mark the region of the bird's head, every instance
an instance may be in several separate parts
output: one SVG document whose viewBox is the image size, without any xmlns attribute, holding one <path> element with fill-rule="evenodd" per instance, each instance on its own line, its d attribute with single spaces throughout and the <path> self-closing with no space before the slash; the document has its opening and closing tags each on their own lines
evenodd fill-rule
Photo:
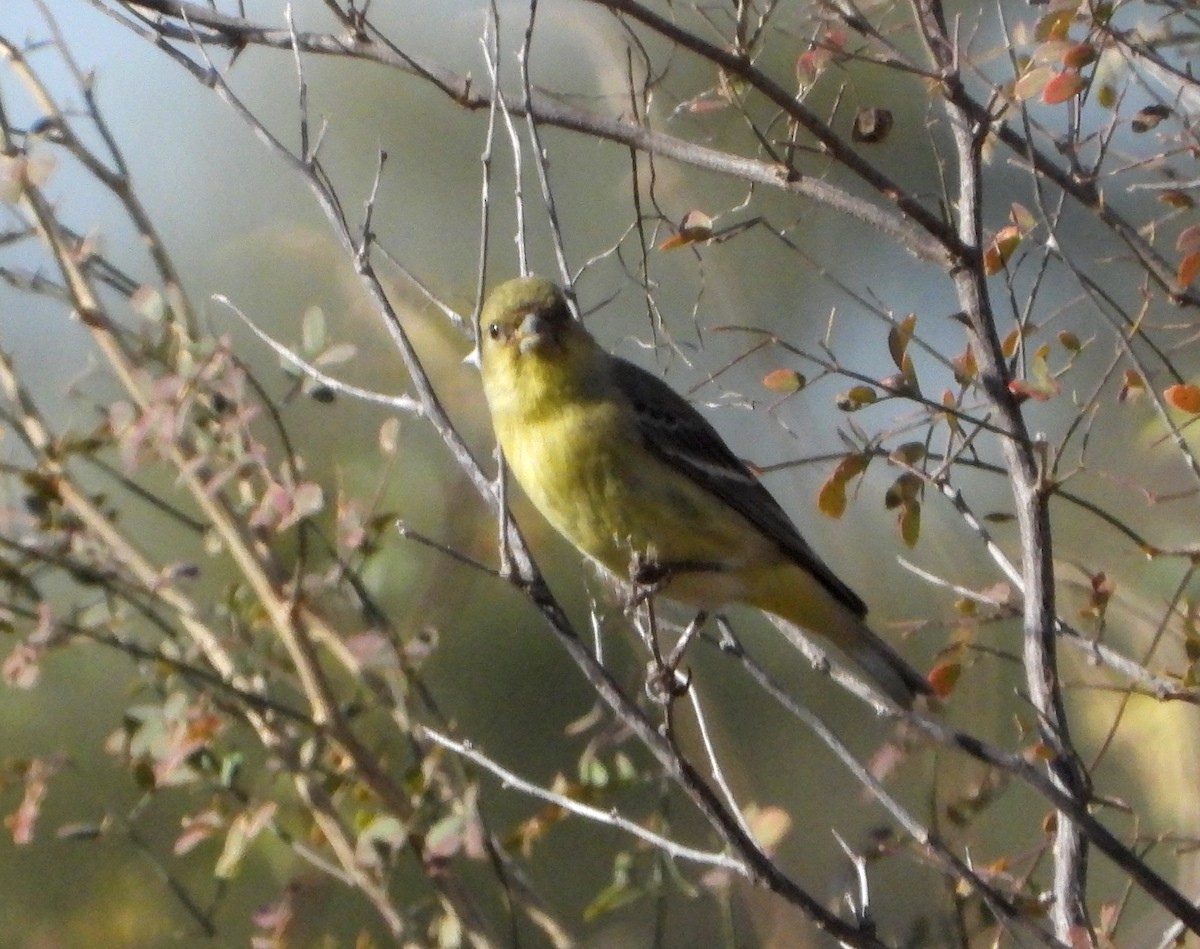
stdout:
<svg viewBox="0 0 1200 949">
<path fill-rule="evenodd" d="M 573 317 L 563 290 L 551 282 L 534 276 L 509 280 L 491 290 L 480 314 L 480 360 L 485 391 L 494 414 L 508 412 L 521 415 L 546 411 L 548 407 L 560 407 L 606 383 L 608 357 L 579 321 Z"/>
<path fill-rule="evenodd" d="M 571 314 L 565 295 L 559 287 L 549 281 L 536 277 L 525 277 L 506 281 L 489 293 L 480 316 L 480 343 L 484 362 L 497 359 L 553 358 L 556 350 L 562 350 L 580 329 Z"/>
</svg>

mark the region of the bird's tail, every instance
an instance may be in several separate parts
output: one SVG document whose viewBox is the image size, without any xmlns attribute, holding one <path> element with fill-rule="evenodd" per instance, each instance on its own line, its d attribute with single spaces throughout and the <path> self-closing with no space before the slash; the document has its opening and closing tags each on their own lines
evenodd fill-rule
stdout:
<svg viewBox="0 0 1200 949">
<path fill-rule="evenodd" d="M 761 588 L 754 598 L 755 605 L 795 626 L 829 640 L 871 679 L 876 686 L 902 708 L 911 708 L 918 695 L 931 695 L 933 691 L 927 679 L 909 665 L 896 650 L 871 630 L 862 616 L 837 599 L 811 575 L 805 573 L 798 580 L 794 571 L 785 587 L 773 584 L 769 594 Z M 798 642 L 798 646 L 811 657 L 813 650 Z"/>
<path fill-rule="evenodd" d="M 931 695 L 933 691 L 927 678 L 914 669 L 885 641 L 868 628 L 864 620 L 858 619 L 859 630 L 853 643 L 845 648 L 848 656 L 894 701 L 903 708 L 911 708 L 918 695 Z"/>
</svg>

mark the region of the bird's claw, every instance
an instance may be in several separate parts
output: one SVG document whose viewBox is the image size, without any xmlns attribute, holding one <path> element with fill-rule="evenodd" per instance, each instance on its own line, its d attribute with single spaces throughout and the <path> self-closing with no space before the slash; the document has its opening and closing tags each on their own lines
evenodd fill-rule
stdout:
<svg viewBox="0 0 1200 949">
<path fill-rule="evenodd" d="M 691 684 L 691 671 L 684 672 L 671 665 L 664 664 L 657 660 L 651 660 L 647 665 L 645 688 L 648 699 L 660 705 L 667 705 L 687 692 Z"/>
</svg>

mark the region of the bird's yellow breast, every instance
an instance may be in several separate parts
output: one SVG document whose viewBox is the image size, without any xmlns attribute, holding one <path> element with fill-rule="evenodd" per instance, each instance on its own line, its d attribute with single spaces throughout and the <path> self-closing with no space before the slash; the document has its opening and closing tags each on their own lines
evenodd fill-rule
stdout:
<svg viewBox="0 0 1200 949">
<path fill-rule="evenodd" d="M 698 606 L 715 608 L 744 596 L 744 566 L 777 565 L 783 558 L 777 547 L 740 516 L 731 516 L 726 504 L 670 469 L 644 445 L 628 407 L 618 400 L 581 400 L 558 404 L 553 412 L 494 417 L 497 435 L 512 472 L 532 503 L 554 528 L 618 579 L 629 579 L 635 560 L 673 569 L 666 595 Z"/>
</svg>

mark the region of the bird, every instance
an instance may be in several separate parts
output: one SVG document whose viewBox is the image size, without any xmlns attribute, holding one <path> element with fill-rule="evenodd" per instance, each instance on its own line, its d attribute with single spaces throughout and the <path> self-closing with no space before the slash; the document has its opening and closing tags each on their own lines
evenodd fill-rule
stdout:
<svg viewBox="0 0 1200 949">
<path fill-rule="evenodd" d="M 931 693 L 930 683 L 866 625 L 866 604 L 816 554 L 774 497 L 693 405 L 657 376 L 605 350 L 573 314 L 564 291 L 552 281 L 530 275 L 505 281 L 489 291 L 479 314 L 479 359 L 483 388 L 496 438 L 510 471 L 535 509 L 569 542 L 620 584 L 638 575 L 654 577 L 654 593 L 703 612 L 715 612 L 732 603 L 747 604 L 832 642 L 896 704 L 909 709 L 917 696 Z"/>
</svg>

